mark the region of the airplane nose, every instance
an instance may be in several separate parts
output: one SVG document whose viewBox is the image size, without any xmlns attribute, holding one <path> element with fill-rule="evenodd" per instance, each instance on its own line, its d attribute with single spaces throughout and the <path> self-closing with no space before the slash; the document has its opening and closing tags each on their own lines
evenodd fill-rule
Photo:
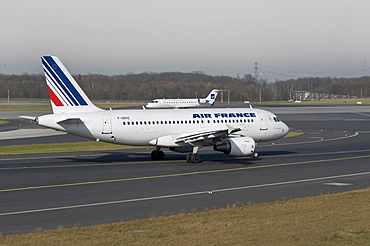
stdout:
<svg viewBox="0 0 370 246">
<path fill-rule="evenodd" d="M 287 135 L 289 132 L 289 127 L 284 123 L 282 124 L 284 124 L 282 128 L 282 130 L 283 136 Z"/>
</svg>

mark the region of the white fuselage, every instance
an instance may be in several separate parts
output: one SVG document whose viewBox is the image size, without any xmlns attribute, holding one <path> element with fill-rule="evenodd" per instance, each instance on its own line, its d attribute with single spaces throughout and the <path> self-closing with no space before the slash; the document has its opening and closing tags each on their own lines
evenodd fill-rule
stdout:
<svg viewBox="0 0 370 246">
<path fill-rule="evenodd" d="M 200 99 L 156 99 L 146 105 L 147 108 L 182 108 L 197 107 L 201 106 Z M 207 106 L 205 105 L 211 106 L 207 103 L 203 103 L 201 104 Z"/>
<path fill-rule="evenodd" d="M 211 108 L 201 109 L 170 109 L 148 110 L 104 110 L 93 112 L 56 114 L 46 115 L 38 117 L 38 124 L 58 130 L 65 131 L 72 134 L 92 139 L 119 144 L 143 146 L 155 145 L 152 141 L 169 135 L 168 141 L 163 144 L 163 147 L 167 147 L 190 146 L 184 143 L 178 144 L 173 141 L 178 137 L 195 133 L 222 129 L 233 128 L 241 128 L 236 134 L 248 136 L 252 137 L 256 142 L 273 140 L 283 137 L 288 133 L 289 129 L 286 124 L 281 121 L 271 112 L 259 109 L 247 108 L 233 108 L 229 109 L 219 108 Z M 204 140 L 204 145 L 212 144 Z M 155 144 L 158 146 L 162 145 L 157 143 Z"/>
</svg>

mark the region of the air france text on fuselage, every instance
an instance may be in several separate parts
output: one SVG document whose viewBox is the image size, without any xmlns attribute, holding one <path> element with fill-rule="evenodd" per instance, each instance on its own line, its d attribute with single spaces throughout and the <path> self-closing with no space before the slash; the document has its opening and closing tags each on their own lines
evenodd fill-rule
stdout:
<svg viewBox="0 0 370 246">
<path fill-rule="evenodd" d="M 255 113 L 216 113 L 210 114 L 212 113 L 202 113 L 198 114 L 194 113 L 193 116 L 193 118 L 237 118 L 252 117 L 256 117 Z"/>
</svg>

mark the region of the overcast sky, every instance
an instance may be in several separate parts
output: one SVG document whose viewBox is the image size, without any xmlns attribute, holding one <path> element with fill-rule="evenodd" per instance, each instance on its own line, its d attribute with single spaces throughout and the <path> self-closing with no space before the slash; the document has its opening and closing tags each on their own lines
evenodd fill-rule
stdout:
<svg viewBox="0 0 370 246">
<path fill-rule="evenodd" d="M 0 73 L 15 74 L 24 73 L 41 73 L 40 55 L 57 55 L 72 74 L 98 73 L 107 75 L 128 73 L 182 71 L 180 72 L 203 71 L 207 74 L 233 76 L 255 73 L 254 67 L 256 61 L 262 75 L 272 81 L 276 78 L 283 79 L 307 76 L 359 77 L 365 74 L 370 75 L 370 0 L 364 0 L 129 0 L 0 0 Z"/>
</svg>

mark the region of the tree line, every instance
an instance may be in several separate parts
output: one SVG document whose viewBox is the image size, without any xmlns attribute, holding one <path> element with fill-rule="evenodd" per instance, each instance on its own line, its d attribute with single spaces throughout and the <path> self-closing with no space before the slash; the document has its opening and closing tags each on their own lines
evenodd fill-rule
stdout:
<svg viewBox="0 0 370 246">
<path fill-rule="evenodd" d="M 248 74 L 240 78 L 235 78 L 228 76 L 215 76 L 207 75 L 201 72 L 185 73 L 178 72 L 152 73 L 148 73 L 117 75 L 110 76 L 97 74 L 77 75 L 73 76 L 91 100 L 140 100 L 149 101 L 156 98 L 194 98 L 196 94 L 200 97 L 206 97 L 212 89 L 217 89 L 230 90 L 230 99 L 233 101 L 245 101 L 258 102 L 261 95 L 263 101 L 274 101 L 289 100 L 290 96 L 290 90 L 297 91 L 305 91 L 338 95 L 363 96 L 368 97 L 370 92 L 370 77 L 367 76 L 358 78 L 303 78 L 281 81 L 270 84 L 263 80 L 257 81 L 252 75 Z M 38 74 L 30 74 L 12 75 L 0 74 L 0 98 L 7 98 L 8 89 L 12 98 L 48 98 L 48 93 L 45 83 L 44 75 Z M 224 100 L 227 101 L 227 96 L 224 92 Z"/>
</svg>

